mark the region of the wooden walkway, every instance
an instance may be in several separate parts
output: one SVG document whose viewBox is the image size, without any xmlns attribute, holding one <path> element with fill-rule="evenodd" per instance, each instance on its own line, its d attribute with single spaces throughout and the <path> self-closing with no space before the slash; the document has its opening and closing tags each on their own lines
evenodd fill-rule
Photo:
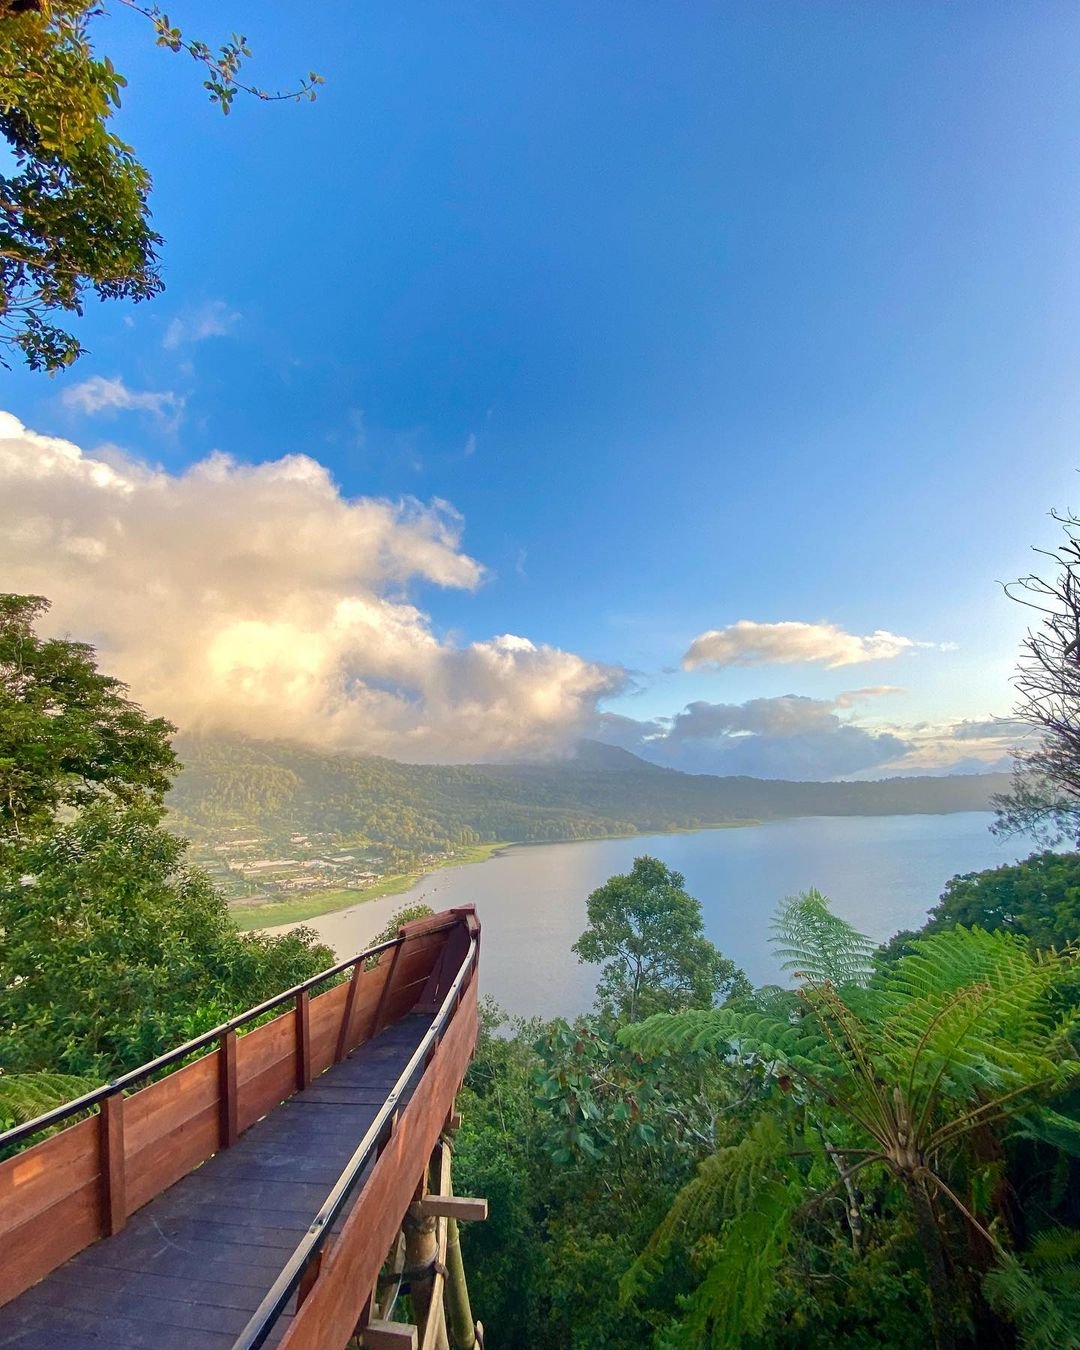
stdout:
<svg viewBox="0 0 1080 1350">
<path fill-rule="evenodd" d="M 414 1014 L 383 1031 L 253 1127 L 229 1150 L 219 1153 L 138 1212 L 116 1236 L 88 1248 L 0 1311 L 0 1346 L 14 1350 L 101 1350 L 107 1346 L 157 1350 L 229 1350 L 307 1229 L 429 1027 L 431 1018 Z M 292 1318 L 285 1313 L 266 1343 L 276 1346 Z"/>
<path fill-rule="evenodd" d="M 304 989 L 292 1011 L 231 1043 L 159 1081 L 119 1103 L 132 1120 L 140 1098 L 153 1093 L 154 1138 L 120 1133 L 105 1110 L 0 1165 L 0 1270 L 15 1292 L 0 1308 L 0 1348 L 15 1350 L 226 1350 L 258 1346 L 341 1348 L 370 1311 L 370 1294 L 450 1113 L 476 1035 L 476 926 L 470 912 L 458 911 L 403 928 L 397 947 L 383 954 L 380 969 L 356 957 L 353 980 L 310 1001 Z M 245 1117 L 244 1089 L 274 1079 L 288 1096 L 249 1124 Z M 127 1196 L 141 1174 L 144 1153 L 166 1185 L 128 1212 Z M 106 1236 L 81 1242 L 64 1228 L 89 1205 Z M 295 1040 L 284 1074 L 255 1042 L 283 1045 L 283 1033 Z M 204 1094 L 183 1109 L 190 1083 L 214 1079 L 219 1095 L 208 1107 Z M 237 1047 L 250 1043 L 251 1074 L 237 1078 Z M 215 1135 L 210 1153 L 191 1139 L 208 1121 Z M 175 1158 L 195 1157 L 193 1169 L 178 1173 Z M 321 1039 L 311 1046 L 312 1015 Z M 45 1264 L 45 1278 L 29 1283 Z"/>
</svg>

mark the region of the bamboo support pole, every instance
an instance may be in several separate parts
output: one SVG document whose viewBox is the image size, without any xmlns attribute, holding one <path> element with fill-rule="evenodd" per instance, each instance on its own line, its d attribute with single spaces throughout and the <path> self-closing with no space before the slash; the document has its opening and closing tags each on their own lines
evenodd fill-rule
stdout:
<svg viewBox="0 0 1080 1350">
<path fill-rule="evenodd" d="M 447 1222 L 446 1275 L 445 1305 L 451 1350 L 474 1350 L 478 1343 L 461 1250 L 459 1227 L 456 1217 L 449 1217 Z M 451 1113 L 445 1133 L 448 1151 L 452 1151 L 452 1140 L 461 1124 L 461 1115 L 456 1110 Z M 452 1177 L 448 1177 L 447 1194 L 453 1196 Z M 487 1209 L 485 1201 L 482 1217 L 486 1217 Z"/>
<path fill-rule="evenodd" d="M 476 1345 L 475 1324 L 473 1317 L 462 1256 L 458 1224 L 455 1219 L 447 1219 L 446 1292 L 446 1308 L 449 1336 L 452 1350 L 473 1350 Z"/>
</svg>

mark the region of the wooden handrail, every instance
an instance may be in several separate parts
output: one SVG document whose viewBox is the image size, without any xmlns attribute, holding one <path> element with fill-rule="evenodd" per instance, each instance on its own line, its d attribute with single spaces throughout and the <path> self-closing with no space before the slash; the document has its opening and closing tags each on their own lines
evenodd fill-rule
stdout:
<svg viewBox="0 0 1080 1350">
<path fill-rule="evenodd" d="M 167 1068 L 190 1055 L 263 1015 L 311 990 L 315 986 L 387 950 L 400 947 L 407 939 L 399 936 L 361 952 L 317 974 L 181 1045 L 87 1093 L 0 1134 L 0 1152 L 58 1123 L 71 1115 L 89 1109 L 162 1069 Z"/>
</svg>

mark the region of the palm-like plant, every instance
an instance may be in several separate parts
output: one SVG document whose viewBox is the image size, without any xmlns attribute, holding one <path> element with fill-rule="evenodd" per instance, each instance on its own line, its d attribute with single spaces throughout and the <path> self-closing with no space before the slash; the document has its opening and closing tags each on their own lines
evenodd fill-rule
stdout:
<svg viewBox="0 0 1080 1350">
<path fill-rule="evenodd" d="M 623 1030 L 624 1041 L 642 1052 L 683 1052 L 708 1046 L 758 1063 L 796 1089 L 812 1118 L 829 1117 L 834 1138 L 820 1137 L 847 1187 L 862 1169 L 878 1165 L 893 1175 L 909 1202 L 925 1259 L 939 1347 L 956 1344 L 942 1203 L 951 1208 L 999 1254 L 1004 1237 L 962 1183 L 964 1157 L 975 1135 L 1001 1133 L 1062 1093 L 1080 1070 L 1070 1038 L 1078 1018 L 1057 997 L 1076 952 L 1032 954 L 1021 938 L 958 927 L 913 943 L 913 951 L 893 964 L 874 964 L 869 941 L 829 911 L 826 899 L 813 890 L 785 904 L 774 928 L 783 963 L 800 981 L 794 994 L 773 993 L 749 1005 L 657 1016 Z M 801 1202 L 805 1193 L 788 1186 L 792 1206 Z M 731 1324 L 723 1316 L 713 1326 Z"/>
</svg>

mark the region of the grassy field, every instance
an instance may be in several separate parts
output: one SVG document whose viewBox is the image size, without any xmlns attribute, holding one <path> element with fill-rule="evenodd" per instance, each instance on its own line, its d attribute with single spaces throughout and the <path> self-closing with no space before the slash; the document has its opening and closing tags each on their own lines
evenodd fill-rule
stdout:
<svg viewBox="0 0 1080 1350">
<path fill-rule="evenodd" d="M 351 907 L 356 904 L 404 892 L 423 876 L 440 869 L 484 861 L 500 850 L 509 846 L 508 842 L 502 841 L 468 847 L 434 867 L 387 877 L 369 887 L 361 889 L 333 889 L 309 892 L 278 902 L 233 907 L 231 913 L 239 929 L 246 932 L 297 922 Z"/>
</svg>

